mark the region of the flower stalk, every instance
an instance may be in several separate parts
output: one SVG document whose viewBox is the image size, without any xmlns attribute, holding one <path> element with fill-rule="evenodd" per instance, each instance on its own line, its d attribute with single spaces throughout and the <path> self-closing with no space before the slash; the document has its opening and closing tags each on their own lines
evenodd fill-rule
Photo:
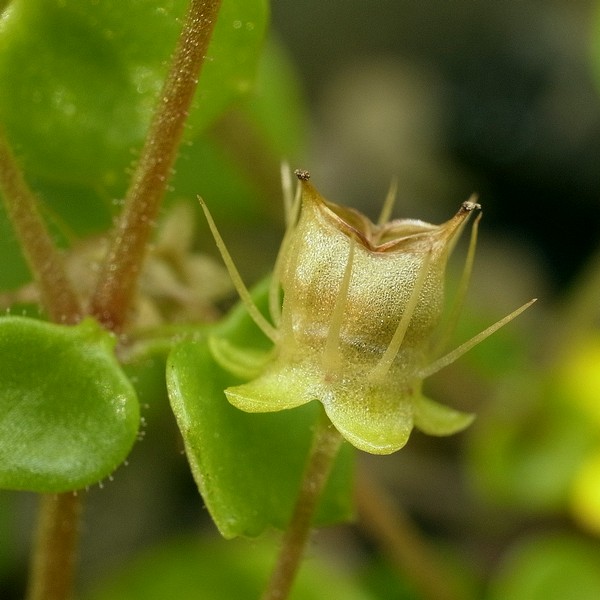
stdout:
<svg viewBox="0 0 600 600">
<path fill-rule="evenodd" d="M 331 423 L 325 412 L 322 410 L 314 434 L 312 447 L 309 454 L 306 468 L 290 523 L 284 533 L 279 554 L 269 582 L 261 600 L 285 600 L 288 596 L 298 571 L 309 536 L 314 515 L 341 445 L 343 438 Z"/>
</svg>

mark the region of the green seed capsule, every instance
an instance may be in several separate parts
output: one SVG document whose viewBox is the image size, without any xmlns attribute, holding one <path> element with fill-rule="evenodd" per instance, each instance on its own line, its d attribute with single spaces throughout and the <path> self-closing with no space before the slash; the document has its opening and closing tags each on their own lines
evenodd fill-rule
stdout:
<svg viewBox="0 0 600 600">
<path fill-rule="evenodd" d="M 272 315 L 276 327 L 257 319 L 257 323 L 274 342 L 274 352 L 251 381 L 224 391 L 231 404 L 247 412 L 267 412 L 293 408 L 314 400 L 321 402 L 334 426 L 357 448 L 374 454 L 388 454 L 401 448 L 407 441 L 414 425 L 432 435 L 449 435 L 466 427 L 474 417 L 428 400 L 421 392 L 423 378 L 456 359 L 462 353 L 520 312 L 522 308 L 449 355 L 432 363 L 431 339 L 443 311 L 445 271 L 447 260 L 470 214 L 481 207 L 473 202 L 464 202 L 454 217 L 438 226 L 415 220 L 395 220 L 376 225 L 359 212 L 325 201 L 310 183 L 307 171 L 296 171 L 301 187 L 301 205 L 299 217 L 293 220 L 285 237 L 275 271 L 273 297 L 279 297 L 279 285 L 283 293 L 283 307 Z M 249 297 L 209 217 L 215 235 L 242 297 Z"/>
</svg>

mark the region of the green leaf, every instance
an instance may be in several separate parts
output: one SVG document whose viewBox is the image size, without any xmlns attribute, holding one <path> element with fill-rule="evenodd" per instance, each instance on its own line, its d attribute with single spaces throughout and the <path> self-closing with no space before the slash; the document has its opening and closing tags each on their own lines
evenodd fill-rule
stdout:
<svg viewBox="0 0 600 600">
<path fill-rule="evenodd" d="M 48 185 L 50 198 L 53 189 L 68 182 L 87 189 L 82 192 L 86 204 L 93 203 L 93 213 L 110 214 L 111 206 L 107 199 L 122 194 L 127 179 L 126 170 L 133 157 L 132 150 L 141 146 L 164 79 L 169 58 L 175 47 L 187 0 L 169 0 L 158 7 L 154 1 L 121 2 L 114 0 L 83 3 L 77 0 L 13 0 L 0 18 L 0 87 L 11 92 L 0 94 L 0 118 L 28 173 L 35 175 L 42 193 Z M 264 0 L 224 0 L 199 84 L 199 92 L 189 119 L 187 134 L 194 137 L 209 125 L 233 102 L 250 92 L 268 20 L 268 3 Z M 98 220 L 107 222 L 107 215 Z"/>
<path fill-rule="evenodd" d="M 167 382 L 171 404 L 183 437 L 189 462 L 203 499 L 221 533 L 228 538 L 240 535 L 257 535 L 270 525 L 283 529 L 289 520 L 298 491 L 311 439 L 311 428 L 318 417 L 320 406 L 315 403 L 290 411 L 262 414 L 249 414 L 232 407 L 225 398 L 224 389 L 240 382 L 218 366 L 212 357 L 206 341 L 189 341 L 178 346 L 170 355 L 167 368 Z M 349 519 L 352 513 L 351 498 L 352 449 L 346 445 L 342 448 L 322 501 L 315 523 L 322 524 Z"/>
<path fill-rule="evenodd" d="M 293 62 L 287 55 L 284 46 L 271 36 L 267 43 L 258 66 L 254 93 L 244 100 L 241 110 L 248 118 L 263 134 L 273 155 L 279 160 L 283 157 L 290 161 L 297 160 L 302 156 L 306 140 L 306 133 L 310 127 L 308 115 L 305 108 L 305 102 Z"/>
<path fill-rule="evenodd" d="M 284 528 L 289 520 L 299 487 L 312 437 L 312 428 L 319 416 L 320 405 L 313 403 L 292 411 L 264 414 L 248 414 L 233 407 L 226 399 L 224 389 L 241 381 L 215 361 L 210 349 L 210 338 L 224 340 L 233 347 L 249 349 L 251 353 L 267 352 L 272 345 L 252 321 L 243 305 L 239 303 L 222 322 L 214 328 L 211 336 L 185 342 L 173 350 L 167 363 L 167 383 L 171 404 L 184 440 L 191 469 L 204 501 L 223 536 L 257 535 L 270 526 Z M 353 515 L 352 484 L 354 450 L 343 444 L 316 515 L 317 525 L 349 520 Z M 270 279 L 265 279 L 253 289 L 253 298 L 260 310 L 266 311 Z"/>
<path fill-rule="evenodd" d="M 594 600 L 600 597 L 600 572 L 597 567 L 600 562 L 600 545 L 596 542 L 576 537 L 572 535 L 554 534 L 521 540 L 510 552 L 503 562 L 499 571 L 492 582 L 490 600 L 585 600 Z"/>
<path fill-rule="evenodd" d="M 83 597 L 87 600 L 164 600 L 170 598 L 181 600 L 242 600 L 258 598 L 266 583 L 276 552 L 276 544 L 269 540 L 237 540 L 233 541 L 188 539 L 180 539 L 151 550 L 131 564 L 119 569 L 118 573 Z M 309 561 L 300 572 L 289 597 L 290 600 L 321 600 L 326 597 L 333 597 L 345 600 L 374 600 L 374 596 L 364 592 L 350 576 L 336 572 L 334 567 L 321 565 L 319 561 Z"/>
<path fill-rule="evenodd" d="M 107 476 L 125 459 L 136 438 L 139 421 L 139 407 L 134 389 L 120 367 L 113 353 L 115 338 L 104 330 L 93 320 L 87 319 L 76 326 L 63 326 L 21 317 L 5 317 L 0 320 L 0 403 L 0 487 L 39 492 L 59 492 L 78 489 L 98 481 Z"/>
<path fill-rule="evenodd" d="M 137 67 L 124 51 L 126 36 L 122 26 L 103 20 L 104 7 L 109 3 L 122 18 L 141 19 L 139 31 L 144 32 L 154 24 L 154 32 L 159 33 L 158 24 L 162 21 L 164 38 L 157 38 L 157 45 L 164 48 L 164 43 L 173 43 L 176 24 L 174 18 L 144 19 L 140 4 L 121 3 L 138 7 L 136 11 L 119 10 L 116 2 L 91 4 L 72 1 L 60 2 L 49 0 L 26 1 L 14 0 L 4 14 L 0 34 L 0 83 L 12 93 L 2 95 L 0 101 L 0 119 L 4 122 L 13 143 L 23 155 L 29 170 L 59 180 L 112 182 L 129 161 L 128 150 L 142 139 L 149 117 L 147 93 L 138 94 L 134 74 Z M 153 73 L 155 80 L 164 75 L 163 68 L 160 73 Z"/>
</svg>

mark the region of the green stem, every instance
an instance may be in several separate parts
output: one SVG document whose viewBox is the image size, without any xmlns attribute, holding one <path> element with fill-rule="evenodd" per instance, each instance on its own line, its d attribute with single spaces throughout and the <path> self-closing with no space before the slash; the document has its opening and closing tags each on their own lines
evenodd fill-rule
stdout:
<svg viewBox="0 0 600 600">
<path fill-rule="evenodd" d="M 75 323 L 80 319 L 82 314 L 79 300 L 67 276 L 63 259 L 55 245 L 38 210 L 37 200 L 25 180 L 4 133 L 0 127 L 0 187 L 8 215 L 30 269 L 39 287 L 42 303 L 52 320 L 58 323 Z"/>
<path fill-rule="evenodd" d="M 292 517 L 287 529 L 284 534 L 278 558 L 266 590 L 262 596 L 262 600 L 285 600 L 288 596 L 298 571 L 311 528 L 312 521 L 320 498 L 327 482 L 342 441 L 341 435 L 333 426 L 323 410 L 321 417 L 314 433 L 313 442 L 303 479 Z"/>
<path fill-rule="evenodd" d="M 71 492 L 57 495 L 41 495 L 36 536 L 32 558 L 30 582 L 26 600 L 66 600 L 72 597 L 73 582 L 82 509 L 82 503 L 79 495 Z"/>
<path fill-rule="evenodd" d="M 137 281 L 157 214 L 176 156 L 199 77 L 219 11 L 221 0 L 191 0 L 176 50 L 138 163 L 125 199 L 125 204 L 110 248 L 101 268 L 97 287 L 91 301 L 90 312 L 109 329 L 116 331 L 122 330 L 137 286 Z"/>
</svg>

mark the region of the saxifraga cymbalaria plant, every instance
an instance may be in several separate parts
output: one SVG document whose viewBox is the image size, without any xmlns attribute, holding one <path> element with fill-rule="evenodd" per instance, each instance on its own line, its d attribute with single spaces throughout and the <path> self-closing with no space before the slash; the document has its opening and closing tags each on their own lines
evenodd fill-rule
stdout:
<svg viewBox="0 0 600 600">
<path fill-rule="evenodd" d="M 253 303 L 205 205 L 201 203 L 218 246 L 240 296 L 253 320 L 273 342 L 272 351 L 244 369 L 250 381 L 224 390 L 229 403 L 246 412 L 268 412 L 291 409 L 317 399 L 324 406 L 327 435 L 322 436 L 320 443 L 330 444 L 331 463 L 339 445 L 331 442 L 331 429 L 358 449 L 374 454 L 391 454 L 406 445 L 413 426 L 430 435 L 450 435 L 467 427 L 475 417 L 428 399 L 421 390 L 424 379 L 445 367 L 528 308 L 532 300 L 449 353 L 440 350 L 440 340 L 448 339 L 450 330 L 436 336 L 444 308 L 444 284 L 447 261 L 470 216 L 481 208 L 473 199 L 462 203 L 454 217 L 439 226 L 412 219 L 389 219 L 396 192 L 391 189 L 377 224 L 359 212 L 325 200 L 310 182 L 308 171 L 296 170 L 299 186 L 295 195 L 287 188 L 288 225 L 275 266 L 270 293 L 270 321 L 265 318 Z M 473 225 L 462 281 L 448 327 L 452 329 L 463 302 L 474 257 L 479 217 Z M 239 372 L 234 360 L 242 354 L 228 347 L 226 341 L 212 340 L 213 353 L 221 365 Z M 282 588 L 290 584 L 290 573 L 277 575 L 277 567 L 265 598 L 286 598 Z M 279 568 L 290 561 L 285 536 Z M 309 501 L 301 489 L 296 513 L 307 512 L 301 505 Z M 314 476 L 310 457 L 305 480 Z M 318 441 L 314 443 L 312 457 L 319 456 Z M 327 476 L 319 478 L 319 486 L 324 486 Z"/>
<path fill-rule="evenodd" d="M 439 226 L 412 219 L 384 220 L 376 225 L 360 212 L 326 201 L 310 183 L 308 172 L 297 170 L 301 193 L 290 212 L 289 223 L 275 267 L 271 292 L 271 325 L 252 303 L 204 204 L 204 210 L 235 284 L 253 319 L 274 344 L 273 351 L 256 365 L 256 375 L 250 382 L 224 390 L 230 403 L 246 412 L 269 412 L 293 408 L 314 400 L 320 401 L 334 426 L 355 448 L 375 454 L 389 454 L 403 448 L 414 426 L 431 435 L 450 435 L 470 425 L 474 416 L 451 409 L 423 396 L 422 380 L 443 368 L 525 310 L 533 300 L 451 352 L 440 357 L 432 356 L 434 335 L 444 308 L 444 283 L 447 260 L 471 214 L 481 207 L 471 200 L 463 203 L 454 217 Z M 465 271 L 470 271 L 477 233 L 477 221 L 474 227 Z M 284 296 L 280 310 L 279 288 Z"/>
</svg>

